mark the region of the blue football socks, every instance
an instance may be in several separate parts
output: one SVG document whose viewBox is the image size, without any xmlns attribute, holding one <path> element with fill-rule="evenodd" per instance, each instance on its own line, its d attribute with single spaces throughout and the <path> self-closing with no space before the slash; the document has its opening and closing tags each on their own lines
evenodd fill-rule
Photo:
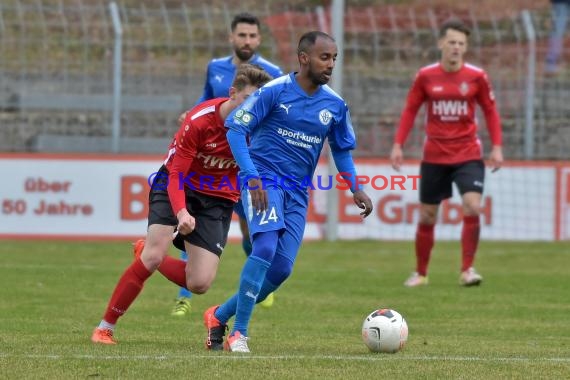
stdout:
<svg viewBox="0 0 570 380">
<path fill-rule="evenodd" d="M 178 298 L 183 298 L 183 297 L 187 298 L 191 298 L 192 297 L 192 293 L 188 290 L 186 288 L 180 287 Z M 186 252 L 184 251 L 180 251 L 180 259 L 187 262 L 188 258 L 188 256 Z"/>
<path fill-rule="evenodd" d="M 250 320 L 252 312 L 264 280 L 266 272 L 271 263 L 252 255 L 247 259 L 241 274 L 239 290 L 238 290 L 235 322 L 232 330 L 232 334 L 236 331 L 240 331 L 241 335 L 248 336 L 247 328 Z"/>
<path fill-rule="evenodd" d="M 267 271 L 270 266 L 276 252 L 279 236 L 279 231 L 268 231 L 259 233 L 254 236 L 252 253 L 247 259 L 241 272 L 239 288 L 237 294 L 231 297 L 217 309 L 215 315 L 221 323 L 226 323 L 232 315 L 236 315 L 232 333 L 239 330 L 242 335 L 247 336 L 247 329 L 254 306 L 264 283 Z"/>
<path fill-rule="evenodd" d="M 226 324 L 236 313 L 237 306 L 238 294 L 236 294 L 231 297 L 224 303 L 218 307 L 215 312 L 215 316 L 222 324 Z M 266 279 L 265 279 L 261 288 L 256 302 L 260 302 L 265 299 L 267 295 L 275 291 L 278 287 Z"/>
</svg>

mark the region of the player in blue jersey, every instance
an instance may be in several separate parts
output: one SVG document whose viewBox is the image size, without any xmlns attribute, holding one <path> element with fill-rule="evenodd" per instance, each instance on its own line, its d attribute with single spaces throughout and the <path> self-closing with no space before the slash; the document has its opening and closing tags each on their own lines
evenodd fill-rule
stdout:
<svg viewBox="0 0 570 380">
<path fill-rule="evenodd" d="M 225 57 L 215 58 L 208 63 L 206 78 L 203 93 L 197 104 L 214 98 L 227 97 L 238 66 L 243 63 L 255 64 L 261 67 L 275 79 L 284 74 L 278 66 L 263 58 L 256 52 L 261 42 L 260 27 L 260 20 L 255 16 L 248 13 L 240 13 L 235 16 L 231 23 L 231 32 L 229 36 L 229 41 L 233 49 L 233 54 Z M 246 255 L 250 255 L 252 248 L 247 223 L 242 205 L 239 201 L 234 208 L 235 213 L 239 216 L 239 222 L 242 235 L 242 246 Z M 172 312 L 173 316 L 185 316 L 190 310 L 190 300 L 193 293 L 181 287 Z M 273 303 L 273 294 L 271 294 L 262 305 L 269 308 Z M 181 259 L 187 260 L 187 252 L 181 251 Z M 182 122 L 186 113 L 180 116 Z"/>
<path fill-rule="evenodd" d="M 215 58 L 208 63 L 207 70 L 206 79 L 202 95 L 198 103 L 214 98 L 227 96 L 230 87 L 237 68 L 240 64 L 245 63 L 254 64 L 260 66 L 274 78 L 284 75 L 282 70 L 276 65 L 265 59 L 256 52 L 261 42 L 260 27 L 260 23 L 257 17 L 248 13 L 240 13 L 233 18 L 231 25 L 231 32 L 229 37 L 229 41 L 233 48 L 233 54 L 225 57 Z"/>
<path fill-rule="evenodd" d="M 204 314 L 204 322 L 208 332 L 206 347 L 212 350 L 224 349 L 234 352 L 248 352 L 248 327 L 254 305 L 276 290 L 290 275 L 303 238 L 309 198 L 306 179 L 313 176 L 325 139 L 328 139 L 336 167 L 350 183 L 356 205 L 363 210 L 360 215 L 367 217 L 373 209 L 370 199 L 355 180 L 356 172 L 351 153 L 356 144 L 348 107 L 342 98 L 326 85 L 330 79 L 337 55 L 337 47 L 333 38 L 322 32 L 314 31 L 302 35 L 298 47 L 299 71 L 273 80 L 252 95 L 226 118 L 227 138 L 240 170 L 240 177 L 248 184 L 242 188 L 241 199 L 247 215 L 253 249 L 242 270 L 238 291 L 223 304 L 210 307 Z M 228 320 L 235 315 L 234 326 L 224 344 L 224 337 Z M 246 135 L 251 141 L 247 147 Z"/>
</svg>

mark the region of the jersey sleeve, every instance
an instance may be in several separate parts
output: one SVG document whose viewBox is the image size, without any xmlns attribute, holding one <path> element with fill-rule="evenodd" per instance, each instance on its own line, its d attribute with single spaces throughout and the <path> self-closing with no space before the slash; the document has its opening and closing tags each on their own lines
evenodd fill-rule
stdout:
<svg viewBox="0 0 570 380">
<path fill-rule="evenodd" d="M 259 126 L 261 122 L 270 112 L 274 99 L 274 93 L 271 88 L 262 87 L 253 94 L 249 96 L 247 100 L 229 114 L 225 122 L 226 129 L 228 127 L 227 139 L 235 159 L 240 169 L 240 175 L 245 177 L 250 176 L 256 177 L 259 175 L 247 148 L 246 138 Z"/>
<path fill-rule="evenodd" d="M 274 69 L 273 69 L 269 72 L 270 74 L 274 79 L 279 77 L 283 75 L 285 75 L 284 74 L 281 68 L 277 67 Z"/>
<path fill-rule="evenodd" d="M 350 115 L 349 109 L 346 103 L 343 102 L 339 119 L 328 132 L 327 137 L 332 151 L 344 151 L 356 149 L 356 139 Z"/>
<path fill-rule="evenodd" d="M 277 78 L 283 75 L 283 72 L 281 68 L 273 63 L 256 54 L 254 59 L 250 62 L 252 63 L 262 67 L 272 78 L 273 79 Z"/>
<path fill-rule="evenodd" d="M 340 174 L 349 185 L 350 183 L 350 189 L 352 193 L 357 191 L 362 190 L 362 185 L 358 184 L 356 170 L 352 156 L 350 150 L 345 151 L 332 151 L 332 154 L 335 165 Z"/>
<path fill-rule="evenodd" d="M 195 104 L 196 105 L 201 103 L 207 100 L 213 99 L 214 98 L 213 94 L 213 90 L 211 85 L 210 82 L 210 72 L 211 64 L 208 64 L 207 68 L 206 77 L 204 85 L 203 92 L 201 96 Z"/>
<path fill-rule="evenodd" d="M 420 108 L 426 99 L 426 95 L 423 89 L 422 82 L 422 75 L 418 72 L 410 89 L 408 94 L 404 108 L 401 115 L 399 125 L 395 135 L 395 143 L 402 145 L 404 144 L 410 132 L 413 127 L 416 116 Z"/>
<path fill-rule="evenodd" d="M 496 145 L 498 146 L 502 145 L 502 134 L 500 117 L 497 109 L 494 95 L 491 84 L 486 73 L 484 73 L 479 79 L 480 88 L 477 97 L 477 101 L 483 112 L 492 145 Z"/>
<path fill-rule="evenodd" d="M 175 152 L 173 156 L 169 171 L 169 178 L 167 190 L 173 211 L 175 215 L 182 209 L 186 207 L 184 183 L 179 180 L 184 178 L 192 164 L 194 158 L 197 154 L 200 138 L 200 129 L 190 121 L 191 115 L 187 115 L 185 119 L 182 123 L 180 129 L 176 135 L 176 143 Z"/>
</svg>

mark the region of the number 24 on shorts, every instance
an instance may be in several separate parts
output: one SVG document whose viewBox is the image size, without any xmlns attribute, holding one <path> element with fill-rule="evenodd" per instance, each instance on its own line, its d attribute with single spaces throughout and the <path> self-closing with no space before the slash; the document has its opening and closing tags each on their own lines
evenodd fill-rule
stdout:
<svg viewBox="0 0 570 380">
<path fill-rule="evenodd" d="M 265 210 L 262 213 L 259 223 L 259 225 L 264 225 L 268 223 L 271 221 L 276 223 L 278 220 L 277 214 L 274 206 L 269 211 Z"/>
</svg>

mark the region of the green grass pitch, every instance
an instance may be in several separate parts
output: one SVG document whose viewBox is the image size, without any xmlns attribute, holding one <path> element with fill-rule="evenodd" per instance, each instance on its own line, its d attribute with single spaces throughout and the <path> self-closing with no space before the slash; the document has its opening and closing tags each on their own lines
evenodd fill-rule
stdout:
<svg viewBox="0 0 570 380">
<path fill-rule="evenodd" d="M 209 306 L 223 301 L 236 287 L 244 256 L 238 244 L 229 245 L 223 255 L 216 281 L 207 294 L 193 297 L 191 314 L 180 319 L 169 315 L 178 288 L 157 273 L 149 280 L 140 296 L 118 324 L 115 334 L 120 343 L 113 347 L 94 345 L 89 340 L 92 330 L 99 322 L 116 281 L 132 258 L 130 243 L 72 243 L 37 241 L 24 242 L 2 241 L 0 245 L 0 379 L 76 379 L 80 378 L 187 379 L 360 379 L 376 377 L 399 379 L 555 379 L 570 378 L 570 243 L 512 243 L 482 242 L 475 266 L 485 279 L 481 287 L 465 288 L 458 286 L 459 242 L 437 242 L 432 257 L 429 287 L 414 289 L 403 288 L 402 283 L 414 267 L 413 242 L 360 241 L 331 243 L 309 242 L 303 244 L 293 275 L 276 294 L 275 304 L 271 309 L 256 308 L 250 327 L 251 356 L 205 351 L 202 312 Z M 408 322 L 410 333 L 405 350 L 395 354 L 376 354 L 368 352 L 360 337 L 361 324 L 368 313 L 379 307 L 389 307 L 401 312 Z"/>
</svg>

